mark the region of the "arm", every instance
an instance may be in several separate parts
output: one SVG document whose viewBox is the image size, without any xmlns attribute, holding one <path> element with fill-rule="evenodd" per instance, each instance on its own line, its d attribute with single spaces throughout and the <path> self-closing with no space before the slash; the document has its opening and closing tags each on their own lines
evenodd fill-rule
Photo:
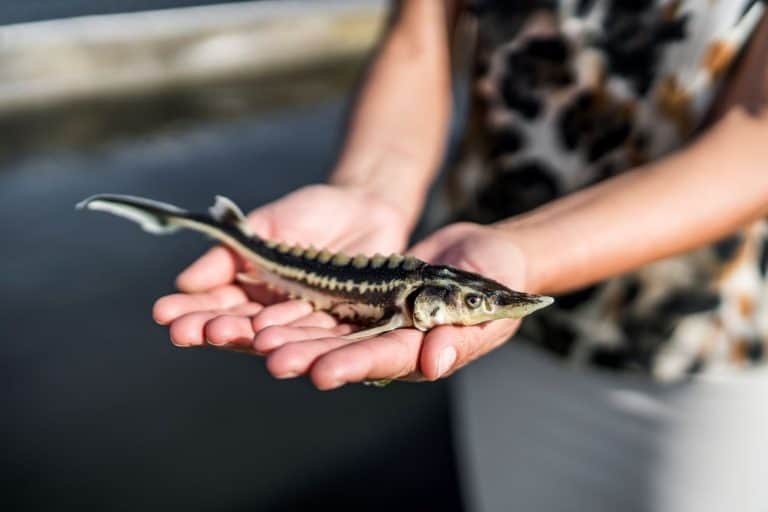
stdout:
<svg viewBox="0 0 768 512">
<path fill-rule="evenodd" d="M 499 223 L 498 227 L 511 235 L 526 256 L 529 282 L 542 292 L 560 293 L 611 277 L 653 261 L 687 251 L 717 240 L 745 225 L 768 214 L 768 112 L 752 116 L 736 108 L 691 147 L 654 164 L 640 168 L 552 203 L 524 216 Z"/>
<path fill-rule="evenodd" d="M 451 108 L 449 33 L 453 27 L 457 7 L 454 2 L 428 1 L 400 1 L 395 11 L 390 29 L 363 85 L 349 125 L 347 138 L 335 171 L 330 178 L 331 184 L 363 188 L 402 208 L 409 225 L 413 225 L 421 211 L 426 193 L 442 158 Z"/>
<path fill-rule="evenodd" d="M 672 156 L 559 200 L 524 216 L 499 223 L 498 227 L 510 233 L 527 256 L 528 282 L 540 289 L 552 293 L 564 292 L 616 275 L 656 260 L 691 250 L 716 240 L 768 214 L 768 45 L 768 15 L 763 20 L 715 110 L 715 119 L 720 119 L 694 143 Z M 567 254 L 567 258 L 553 257 L 553 249 L 558 255 Z"/>
</svg>

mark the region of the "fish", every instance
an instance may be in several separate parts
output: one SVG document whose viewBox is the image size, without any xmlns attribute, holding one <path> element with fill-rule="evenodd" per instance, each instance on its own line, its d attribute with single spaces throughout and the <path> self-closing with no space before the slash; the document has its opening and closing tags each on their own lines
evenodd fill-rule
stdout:
<svg viewBox="0 0 768 512">
<path fill-rule="evenodd" d="M 348 340 L 360 340 L 401 328 L 414 328 L 424 332 L 440 325 L 468 326 L 501 319 L 522 318 L 553 303 L 553 297 L 514 290 L 490 278 L 446 265 L 433 265 L 407 254 L 353 255 L 262 238 L 253 232 L 242 210 L 230 199 L 219 195 L 206 213 L 191 212 L 176 206 L 148 198 L 116 194 L 99 194 L 87 198 L 77 204 L 76 208 L 110 213 L 137 223 L 144 231 L 156 235 L 166 235 L 185 229 L 199 232 L 228 247 L 249 263 L 252 270 L 237 275 L 237 281 L 246 284 L 262 283 L 277 289 L 290 297 L 309 301 L 315 310 L 326 311 L 340 321 L 359 325 L 361 329 L 344 336 Z"/>
</svg>

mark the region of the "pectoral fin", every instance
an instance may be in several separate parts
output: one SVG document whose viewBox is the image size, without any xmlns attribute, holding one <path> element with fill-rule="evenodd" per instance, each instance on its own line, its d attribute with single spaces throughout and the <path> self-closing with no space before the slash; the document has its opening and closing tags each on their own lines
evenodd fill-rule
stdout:
<svg viewBox="0 0 768 512">
<path fill-rule="evenodd" d="M 241 283 L 248 284 L 264 284 L 264 282 L 259 276 L 258 272 L 241 272 L 236 275 L 236 280 Z"/>
<path fill-rule="evenodd" d="M 353 341 L 376 336 L 402 327 L 406 326 L 405 318 L 402 313 L 396 313 L 389 317 L 382 323 L 373 327 L 354 332 L 342 337 L 342 339 Z"/>
</svg>

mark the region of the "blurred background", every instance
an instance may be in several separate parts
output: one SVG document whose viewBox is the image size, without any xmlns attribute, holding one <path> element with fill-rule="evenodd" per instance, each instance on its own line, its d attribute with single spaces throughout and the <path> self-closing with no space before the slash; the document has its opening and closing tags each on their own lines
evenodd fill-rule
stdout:
<svg viewBox="0 0 768 512">
<path fill-rule="evenodd" d="M 358 0 L 217 2 L 212 0 L 3 0 L 0 4 L 0 191 L 2 272 L 0 276 L 0 398 L 3 406 L 1 472 L 3 510 L 301 510 L 325 505 L 341 510 L 462 510 L 451 437 L 451 411 L 445 384 L 395 385 L 382 389 L 354 386 L 330 393 L 317 392 L 305 380 L 277 382 L 267 375 L 261 359 L 218 351 L 174 349 L 165 329 L 151 322 L 152 301 L 171 291 L 175 274 L 210 245 L 191 232 L 163 240 L 147 236 L 133 225 L 104 216 L 76 213 L 74 203 L 94 193 L 113 192 L 153 197 L 193 208 L 206 208 L 217 193 L 251 209 L 305 184 L 321 181 L 332 166 L 355 85 L 378 39 L 388 6 L 386 1 Z"/>
</svg>

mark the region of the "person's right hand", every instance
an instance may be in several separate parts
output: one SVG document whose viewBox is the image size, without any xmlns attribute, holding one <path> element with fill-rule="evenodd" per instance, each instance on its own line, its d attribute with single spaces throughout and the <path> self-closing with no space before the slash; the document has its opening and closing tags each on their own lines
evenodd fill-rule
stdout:
<svg viewBox="0 0 768 512">
<path fill-rule="evenodd" d="M 174 344 L 182 347 L 209 345 L 232 349 L 250 350 L 255 333 L 271 325 L 282 325 L 312 330 L 334 328 L 340 335 L 348 331 L 349 326 L 339 325 L 327 314 L 313 311 L 309 302 L 280 297 L 261 286 L 243 285 L 235 281 L 235 275 L 245 269 L 245 261 L 229 249 L 219 246 L 207 252 L 179 275 L 175 283 L 181 292 L 160 298 L 154 305 L 153 316 L 156 322 L 169 326 L 171 339 Z M 366 254 L 400 252 L 406 245 L 410 227 L 404 212 L 369 192 L 357 188 L 326 185 L 312 185 L 300 189 L 254 211 L 248 217 L 250 225 L 256 234 L 266 239 L 345 252 L 353 255 L 361 252 Z"/>
</svg>

